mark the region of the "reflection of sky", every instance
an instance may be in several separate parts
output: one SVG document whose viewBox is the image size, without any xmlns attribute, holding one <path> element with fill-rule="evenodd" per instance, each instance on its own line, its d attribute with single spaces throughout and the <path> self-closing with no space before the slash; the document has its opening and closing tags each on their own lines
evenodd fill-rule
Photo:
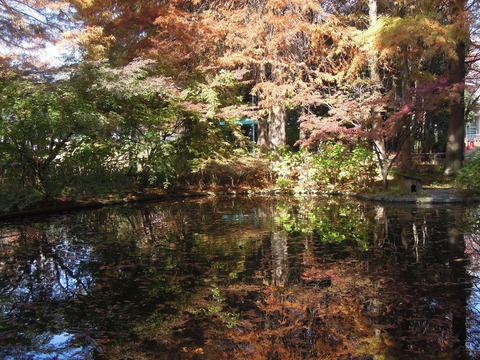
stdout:
<svg viewBox="0 0 480 360">
<path fill-rule="evenodd" d="M 71 299 L 79 295 L 86 295 L 94 285 L 94 281 L 86 265 L 91 260 L 92 250 L 90 246 L 80 243 L 74 238 L 70 238 L 62 230 L 48 233 L 48 242 L 55 244 L 51 247 L 46 247 L 25 257 L 15 257 L 3 266 L 9 266 L 17 275 L 16 282 L 7 283 L 5 287 L 0 289 L 0 295 L 7 294 L 11 301 L 4 303 L 1 307 L 4 314 L 16 311 L 16 303 L 51 300 L 60 301 Z"/>
<path fill-rule="evenodd" d="M 80 346 L 80 344 L 75 344 L 76 340 L 74 335 L 65 332 L 58 334 L 42 334 L 33 341 L 39 344 L 37 351 L 23 351 L 19 348 L 15 354 L 7 356 L 5 360 L 14 360 L 19 358 L 23 359 L 48 360 L 77 360 L 91 358 L 87 355 L 91 352 L 90 346 Z"/>
<path fill-rule="evenodd" d="M 468 301 L 467 338 L 466 347 L 477 354 L 480 352 L 480 234 L 473 234 L 469 235 L 465 235 L 466 253 L 469 258 L 469 265 L 467 269 L 469 274 L 472 278 L 472 286 L 469 300 Z"/>
<path fill-rule="evenodd" d="M 58 302 L 68 301 L 80 295 L 87 294 L 95 284 L 88 265 L 92 260 L 93 253 L 92 246 L 80 240 L 69 231 L 64 225 L 51 224 L 47 229 L 26 236 L 45 236 L 36 241 L 31 242 L 36 246 L 25 246 L 25 250 L 19 246 L 19 232 L 15 229 L 8 229 L 8 232 L 1 234 L 0 245 L 8 256 L 3 263 L 2 271 L 6 274 L 16 274 L 13 281 L 6 281 L 4 287 L 0 288 L 0 296 L 5 297 L 5 301 L 0 302 L 0 308 L 4 317 L 10 319 L 15 324 L 17 315 L 21 317 L 24 309 L 36 309 L 37 304 L 51 301 Z M 27 347 L 18 346 L 14 349 L 5 349 L 0 355 L 9 360 L 20 359 L 61 360 L 90 358 L 93 347 L 83 339 L 59 329 L 60 333 L 44 332 L 40 331 L 33 339 L 29 340 L 31 333 L 17 334 L 20 338 L 24 338 L 32 343 Z M 33 303 L 33 308 L 27 308 L 22 304 Z M 41 316 L 46 309 L 38 309 Z"/>
<path fill-rule="evenodd" d="M 89 273 L 85 273 L 82 269 L 82 265 L 90 260 L 92 252 L 92 250 L 88 245 L 76 246 L 71 239 L 65 239 L 55 246 L 55 252 L 69 270 L 63 268 L 59 274 L 57 289 L 54 290 L 54 294 L 58 296 L 65 293 L 75 295 L 86 294 L 87 290 L 93 285 L 93 279 Z"/>
<path fill-rule="evenodd" d="M 82 269 L 77 266 L 73 263 L 65 261 L 60 265 L 56 259 L 44 256 L 42 256 L 31 263 L 21 276 L 21 280 L 12 285 L 14 291 L 4 291 L 8 289 L 0 289 L 2 293 L 10 293 L 12 298 L 23 299 L 20 301 L 30 301 L 35 300 L 38 296 L 47 297 L 51 300 L 64 300 L 87 293 L 88 289 L 92 287 L 93 283 L 93 279 L 89 273 L 83 273 Z"/>
</svg>

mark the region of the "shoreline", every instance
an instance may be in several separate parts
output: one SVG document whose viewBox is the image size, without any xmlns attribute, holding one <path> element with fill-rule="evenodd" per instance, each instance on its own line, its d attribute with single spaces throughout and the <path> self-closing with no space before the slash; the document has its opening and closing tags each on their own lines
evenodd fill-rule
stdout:
<svg viewBox="0 0 480 360">
<path fill-rule="evenodd" d="M 168 193 L 149 193 L 138 195 L 131 195 L 118 199 L 111 199 L 73 202 L 59 202 L 42 207 L 32 208 L 6 213 L 0 213 L 0 221 L 16 218 L 48 214 L 52 214 L 70 211 L 76 211 L 138 202 L 151 201 L 162 201 L 180 198 L 187 198 L 217 196 L 268 196 L 291 195 L 336 196 L 342 196 L 367 201 L 387 203 L 405 203 L 422 205 L 429 204 L 470 204 L 480 202 L 480 196 L 462 196 L 456 195 L 452 188 L 442 189 L 425 188 L 421 195 L 415 196 L 387 196 L 372 194 L 365 194 L 353 192 L 310 190 L 295 192 L 291 190 L 270 189 L 254 190 L 238 190 L 214 191 L 210 190 L 202 191 L 183 191 Z"/>
</svg>

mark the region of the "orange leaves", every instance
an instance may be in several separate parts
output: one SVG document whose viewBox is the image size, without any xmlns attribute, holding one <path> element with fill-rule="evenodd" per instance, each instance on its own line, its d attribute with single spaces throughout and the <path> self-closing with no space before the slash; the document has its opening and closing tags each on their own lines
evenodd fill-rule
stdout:
<svg viewBox="0 0 480 360">
<path fill-rule="evenodd" d="M 322 269 L 308 268 L 303 274 L 319 282 L 327 274 L 336 278 L 329 286 L 312 286 L 298 285 L 286 287 L 267 286 L 257 302 L 257 308 L 248 312 L 238 323 L 239 328 L 226 333 L 234 345 L 235 357 L 261 359 L 278 357 L 284 359 L 315 358 L 342 358 L 363 353 L 371 355 L 382 354 L 385 344 L 382 339 L 388 340 L 388 336 L 376 330 L 375 319 L 376 313 L 366 313 L 365 308 L 366 299 L 376 304 L 378 284 L 370 281 L 361 270 L 362 263 L 346 263 L 340 266 L 329 264 L 322 265 Z"/>
<path fill-rule="evenodd" d="M 312 52 L 311 61 L 316 64 L 320 70 L 319 76 L 328 82 L 341 81 L 345 78 L 355 75 L 363 65 L 363 58 L 360 49 L 356 41 L 357 30 L 340 23 L 335 17 L 329 17 L 326 22 L 317 25 L 312 35 L 311 46 L 312 44 Z"/>
</svg>

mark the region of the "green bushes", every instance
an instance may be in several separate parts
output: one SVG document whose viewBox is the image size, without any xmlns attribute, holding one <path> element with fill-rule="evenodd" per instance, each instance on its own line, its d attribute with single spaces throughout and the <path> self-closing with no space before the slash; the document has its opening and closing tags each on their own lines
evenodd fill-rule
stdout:
<svg viewBox="0 0 480 360">
<path fill-rule="evenodd" d="M 474 156 L 466 159 L 464 166 L 460 171 L 456 179 L 455 184 L 456 189 L 461 192 L 465 194 L 474 195 L 480 195 L 480 152 L 476 152 Z"/>
<path fill-rule="evenodd" d="M 350 149 L 340 144 L 330 143 L 320 144 L 317 152 L 311 152 L 304 150 L 298 152 L 282 151 L 272 162 L 272 168 L 277 177 L 276 180 L 276 185 L 283 189 L 305 190 L 312 189 L 326 189 L 355 190 L 364 188 L 371 184 L 376 174 L 376 167 L 373 153 L 371 150 L 361 147 L 357 147 Z"/>
<path fill-rule="evenodd" d="M 0 212 L 11 212 L 20 211 L 31 206 L 36 204 L 43 200 L 44 196 L 41 192 L 36 189 L 32 187 L 27 187 L 27 188 L 19 186 L 18 182 L 13 181 L 9 181 L 8 183 L 3 182 L 0 186 Z"/>
</svg>

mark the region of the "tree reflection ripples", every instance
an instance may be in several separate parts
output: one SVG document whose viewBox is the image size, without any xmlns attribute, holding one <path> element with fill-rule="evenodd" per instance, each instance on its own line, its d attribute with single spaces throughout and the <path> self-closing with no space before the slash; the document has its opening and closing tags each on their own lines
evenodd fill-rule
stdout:
<svg viewBox="0 0 480 360">
<path fill-rule="evenodd" d="M 338 198 L 287 198 L 277 197 L 235 198 L 231 197 L 136 204 L 5 223 L 0 226 L 0 304 L 2 311 L 0 326 L 0 356 L 9 359 L 79 359 L 90 358 L 113 359 L 243 358 L 272 359 L 361 359 L 379 357 L 397 359 L 477 358 L 480 350 L 480 282 L 480 227 L 478 207 L 441 206 L 425 207 L 383 205 L 348 201 Z"/>
</svg>

